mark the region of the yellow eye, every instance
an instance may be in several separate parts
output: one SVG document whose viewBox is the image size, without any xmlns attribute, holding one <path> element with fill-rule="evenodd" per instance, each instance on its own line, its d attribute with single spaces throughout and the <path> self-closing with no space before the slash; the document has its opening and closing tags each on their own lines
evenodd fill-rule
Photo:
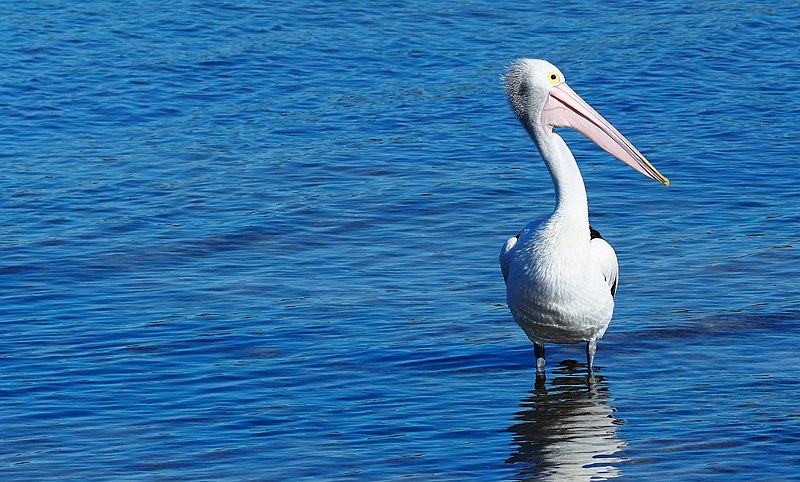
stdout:
<svg viewBox="0 0 800 482">
<path fill-rule="evenodd" d="M 558 84 L 561 80 L 561 79 L 559 74 L 555 72 L 552 72 L 547 74 L 548 80 L 553 84 Z"/>
</svg>

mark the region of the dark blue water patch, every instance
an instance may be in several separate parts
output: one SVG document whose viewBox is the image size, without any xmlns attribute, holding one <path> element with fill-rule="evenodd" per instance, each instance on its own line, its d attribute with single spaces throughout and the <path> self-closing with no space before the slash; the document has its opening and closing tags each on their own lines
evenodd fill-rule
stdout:
<svg viewBox="0 0 800 482">
<path fill-rule="evenodd" d="M 688 322 L 684 325 L 665 329 L 646 327 L 620 345 L 608 340 L 606 348 L 630 359 L 632 351 L 646 352 L 651 362 L 645 366 L 625 364 L 622 369 L 630 379 L 626 388 L 639 401 L 637 407 L 621 401 L 616 390 L 618 412 L 626 414 L 627 423 L 621 430 L 629 444 L 624 454 L 633 464 L 622 469 L 628 475 L 658 470 L 677 478 L 692 473 L 721 477 L 725 474 L 746 474 L 751 468 L 741 460 L 748 453 L 785 442 L 784 433 L 796 432 L 797 426 L 794 407 L 783 397 L 798 388 L 794 366 L 786 363 L 785 339 L 795 333 L 797 312 L 770 314 L 729 313 Z M 778 450 L 769 466 L 759 466 L 760 473 L 778 477 L 792 464 L 790 451 Z M 635 427 L 642 425 L 658 424 L 662 430 L 655 439 L 637 437 Z M 670 388 L 665 392 L 647 390 L 645 380 L 653 378 Z M 717 461 L 708 459 L 714 453 L 728 455 Z M 655 444 L 662 446 L 656 453 L 644 448 Z M 692 403 L 673 403 L 676 399 Z"/>
</svg>

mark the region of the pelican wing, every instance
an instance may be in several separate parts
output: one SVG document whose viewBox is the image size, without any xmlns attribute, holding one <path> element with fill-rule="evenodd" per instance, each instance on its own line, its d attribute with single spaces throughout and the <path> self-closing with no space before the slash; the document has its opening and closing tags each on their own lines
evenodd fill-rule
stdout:
<svg viewBox="0 0 800 482">
<path fill-rule="evenodd" d="M 504 244 L 501 250 L 499 259 L 503 276 L 506 283 L 508 282 L 509 268 L 511 260 L 511 254 L 518 240 L 520 235 L 518 233 L 517 235 L 510 237 Z"/>
<path fill-rule="evenodd" d="M 603 239 L 599 232 L 590 227 L 591 238 L 590 245 L 592 256 L 596 264 L 601 270 L 609 286 L 612 296 L 614 296 L 617 290 L 619 273 L 618 263 L 615 251 L 608 242 Z"/>
</svg>

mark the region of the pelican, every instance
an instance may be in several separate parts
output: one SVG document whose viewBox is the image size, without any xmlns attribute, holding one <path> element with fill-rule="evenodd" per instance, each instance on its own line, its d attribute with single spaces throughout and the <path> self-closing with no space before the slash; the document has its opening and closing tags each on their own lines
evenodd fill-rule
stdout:
<svg viewBox="0 0 800 482">
<path fill-rule="evenodd" d="M 567 126 L 580 132 L 614 157 L 646 176 L 668 186 L 669 182 L 625 137 L 568 86 L 561 71 L 545 60 L 521 59 L 511 65 L 503 79 L 511 107 L 538 149 L 554 183 L 556 202 L 553 213 L 545 219 L 533 221 L 504 243 L 500 255 L 500 264 L 507 288 L 507 303 L 514 319 L 534 344 L 537 376 L 545 376 L 545 343 L 568 344 L 586 342 L 588 372 L 592 373 L 597 340 L 604 336 L 612 317 L 618 281 L 618 264 L 615 251 L 589 223 L 587 195 L 579 168 L 571 152 L 562 138 L 553 129 Z"/>
</svg>

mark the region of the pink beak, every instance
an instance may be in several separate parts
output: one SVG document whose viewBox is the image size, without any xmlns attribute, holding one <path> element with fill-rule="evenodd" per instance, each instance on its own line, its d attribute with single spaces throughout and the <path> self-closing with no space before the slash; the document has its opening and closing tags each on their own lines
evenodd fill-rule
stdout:
<svg viewBox="0 0 800 482">
<path fill-rule="evenodd" d="M 549 94 L 541 116 L 543 125 L 554 127 L 570 127 L 581 133 L 611 155 L 648 177 L 668 186 L 670 181 L 655 169 L 645 157 L 612 125 L 598 113 L 564 82 L 553 87 Z"/>
</svg>

